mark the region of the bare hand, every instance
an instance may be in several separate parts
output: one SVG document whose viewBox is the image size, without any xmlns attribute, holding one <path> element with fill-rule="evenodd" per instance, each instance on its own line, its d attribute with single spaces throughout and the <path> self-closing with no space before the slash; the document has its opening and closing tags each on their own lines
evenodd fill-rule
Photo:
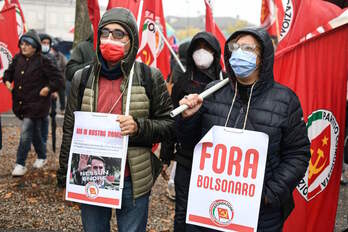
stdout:
<svg viewBox="0 0 348 232">
<path fill-rule="evenodd" d="M 163 178 L 164 179 L 167 181 L 169 180 L 169 177 L 166 171 L 168 169 L 168 165 L 167 164 L 163 164 L 163 169 L 162 167 L 161 175 Z"/>
<path fill-rule="evenodd" d="M 182 117 L 185 118 L 189 117 L 196 113 L 200 108 L 201 107 L 203 102 L 203 98 L 197 94 L 191 94 L 187 96 L 186 96 L 182 99 L 179 101 L 179 105 L 183 105 L 184 104 L 188 106 L 189 108 L 183 112 L 182 113 Z"/>
<path fill-rule="evenodd" d="M 8 90 L 11 91 L 13 90 L 13 88 L 10 82 L 8 81 L 5 82 L 5 83 Z"/>
<path fill-rule="evenodd" d="M 47 87 L 42 88 L 40 92 L 40 96 L 44 97 L 48 96 L 50 88 L 49 90 L 49 87 L 45 86 Z"/>
<path fill-rule="evenodd" d="M 126 116 L 124 115 L 119 115 L 117 120 L 120 124 L 121 131 L 121 135 L 125 136 L 128 135 L 135 135 L 138 131 L 138 126 L 137 124 L 131 115 Z"/>
</svg>

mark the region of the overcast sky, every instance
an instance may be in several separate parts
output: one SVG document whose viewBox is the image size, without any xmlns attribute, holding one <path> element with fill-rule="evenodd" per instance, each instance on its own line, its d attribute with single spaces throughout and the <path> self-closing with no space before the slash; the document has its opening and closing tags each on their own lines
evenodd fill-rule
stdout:
<svg viewBox="0 0 348 232">
<path fill-rule="evenodd" d="M 220 16 L 224 16 L 235 17 L 239 16 L 240 19 L 246 20 L 255 25 L 259 25 L 260 20 L 261 4 L 261 0 L 212 0 L 213 8 L 213 13 L 214 17 Z M 162 0 L 164 9 L 165 16 L 173 16 L 188 17 L 186 16 L 194 17 L 200 15 L 205 15 L 205 7 L 204 0 Z M 106 7 L 108 0 L 99 0 L 100 3 Z"/>
<path fill-rule="evenodd" d="M 261 0 L 212 0 L 213 8 L 213 13 L 214 17 L 219 16 L 226 16 L 235 17 L 239 16 L 240 19 L 246 20 L 258 26 L 260 22 Z M 163 0 L 164 14 L 167 16 L 183 16 L 181 17 L 204 15 L 205 13 L 205 7 L 204 0 Z"/>
</svg>

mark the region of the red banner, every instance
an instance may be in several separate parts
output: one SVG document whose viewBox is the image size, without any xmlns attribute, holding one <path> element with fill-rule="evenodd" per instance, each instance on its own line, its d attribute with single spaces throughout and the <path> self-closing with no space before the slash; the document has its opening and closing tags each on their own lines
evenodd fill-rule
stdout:
<svg viewBox="0 0 348 232">
<path fill-rule="evenodd" d="M 24 15 L 22 9 L 18 0 L 11 0 L 11 4 L 14 4 L 16 7 L 16 14 L 17 24 L 18 36 L 20 37 L 26 32 L 25 21 Z"/>
<path fill-rule="evenodd" d="M 109 0 L 107 8 L 107 10 L 113 8 L 117 7 L 121 7 L 129 9 L 134 15 L 137 19 L 138 13 L 139 8 L 140 0 Z"/>
<path fill-rule="evenodd" d="M 165 18 L 163 13 L 162 0 L 144 0 L 143 4 L 142 13 L 139 30 L 139 38 L 140 44 L 138 52 L 137 59 L 150 66 L 159 68 L 165 80 L 170 72 L 170 52 L 160 34 L 160 33 L 157 29 L 158 27 L 167 39 L 166 30 Z"/>
<path fill-rule="evenodd" d="M 283 18 L 280 29 L 280 42 L 277 48 L 277 52 L 278 51 L 295 44 L 303 37 L 308 33 L 314 31 L 317 27 L 325 24 L 332 19 L 337 17 L 343 10 L 331 3 L 320 0 L 303 1 L 301 0 L 290 0 L 283 3 L 283 7 L 284 13 Z M 276 8 L 281 9 L 281 6 Z"/>
<path fill-rule="evenodd" d="M 206 27 L 206 31 L 211 33 L 216 37 L 220 44 L 221 50 L 221 56 L 220 63 L 222 68 L 225 69 L 224 62 L 224 44 L 225 46 L 226 39 L 224 35 L 214 20 L 212 11 L 211 4 L 209 0 L 205 0 L 206 12 L 206 24 L 205 29 Z"/>
<path fill-rule="evenodd" d="M 307 123 L 308 135 L 311 142 L 311 159 L 306 173 L 293 193 L 295 201 L 295 208 L 285 224 L 284 231 L 302 231 L 306 232 L 319 231 L 334 231 L 335 219 L 338 202 L 343 149 L 345 129 L 346 83 L 348 75 L 348 41 L 345 37 L 348 33 L 348 27 L 346 25 L 320 35 L 297 45 L 291 49 L 277 54 L 275 61 L 274 73 L 277 81 L 293 89 L 299 97 L 304 113 L 304 119 Z"/>
<path fill-rule="evenodd" d="M 260 23 L 261 21 L 261 26 L 265 28 L 271 36 L 275 36 L 279 41 L 280 37 L 280 31 L 282 24 L 284 16 L 284 12 L 283 5 L 281 0 L 262 0 L 261 14 L 261 18 Z"/>
<path fill-rule="evenodd" d="M 17 32 L 16 11 L 15 6 L 6 5 L 0 13 L 0 100 L 1 98 L 0 105 L 0 113 L 9 111 L 12 106 L 11 94 L 5 86 L 2 81 L 3 76 L 5 71 L 8 67 L 11 62 L 13 57 L 18 51 L 18 36 Z"/>
<path fill-rule="evenodd" d="M 89 17 L 93 27 L 94 33 L 94 48 L 96 48 L 96 46 L 98 38 L 98 26 L 100 19 L 100 10 L 98 0 L 88 0 L 87 5 L 88 3 L 88 9 Z"/>
</svg>

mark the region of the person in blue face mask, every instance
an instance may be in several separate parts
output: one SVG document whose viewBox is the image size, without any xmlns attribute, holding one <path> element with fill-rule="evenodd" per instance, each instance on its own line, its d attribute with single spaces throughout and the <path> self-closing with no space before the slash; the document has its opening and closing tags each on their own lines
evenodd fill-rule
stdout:
<svg viewBox="0 0 348 232">
<path fill-rule="evenodd" d="M 269 140 L 265 173 L 258 224 L 258 231 L 282 231 L 283 224 L 294 208 L 293 191 L 307 170 L 310 157 L 310 143 L 307 136 L 307 132 L 299 99 L 293 91 L 275 81 L 273 74 L 274 50 L 271 38 L 263 28 L 247 28 L 234 32 L 226 42 L 224 58 L 230 83 L 203 100 L 196 94 L 191 94 L 180 100 L 179 105 L 185 104 L 190 107 L 178 117 L 178 137 L 183 140 L 190 140 L 196 143 L 215 125 L 224 126 L 262 132 L 269 136 Z M 207 88 L 217 83 L 216 81 L 207 86 Z"/>
</svg>

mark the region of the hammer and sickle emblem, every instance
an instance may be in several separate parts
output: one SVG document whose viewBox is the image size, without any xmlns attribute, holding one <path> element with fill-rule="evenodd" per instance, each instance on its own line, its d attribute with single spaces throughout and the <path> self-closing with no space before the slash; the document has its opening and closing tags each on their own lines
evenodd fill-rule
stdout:
<svg viewBox="0 0 348 232">
<path fill-rule="evenodd" d="M 149 65 L 151 60 L 151 56 L 152 55 L 148 54 L 148 52 L 144 50 L 143 52 L 142 52 L 145 58 L 145 64 L 148 65 Z"/>
<path fill-rule="evenodd" d="M 324 156 L 324 152 L 320 149 L 318 147 L 317 152 L 318 156 L 316 160 L 314 165 L 312 164 L 312 160 L 310 160 L 309 165 L 309 173 L 308 177 L 310 180 L 312 176 L 321 172 L 325 165 L 327 158 L 325 160 L 321 166 L 319 168 L 318 166 L 319 162 Z M 311 155 L 313 154 L 313 149 L 310 149 Z"/>
</svg>

